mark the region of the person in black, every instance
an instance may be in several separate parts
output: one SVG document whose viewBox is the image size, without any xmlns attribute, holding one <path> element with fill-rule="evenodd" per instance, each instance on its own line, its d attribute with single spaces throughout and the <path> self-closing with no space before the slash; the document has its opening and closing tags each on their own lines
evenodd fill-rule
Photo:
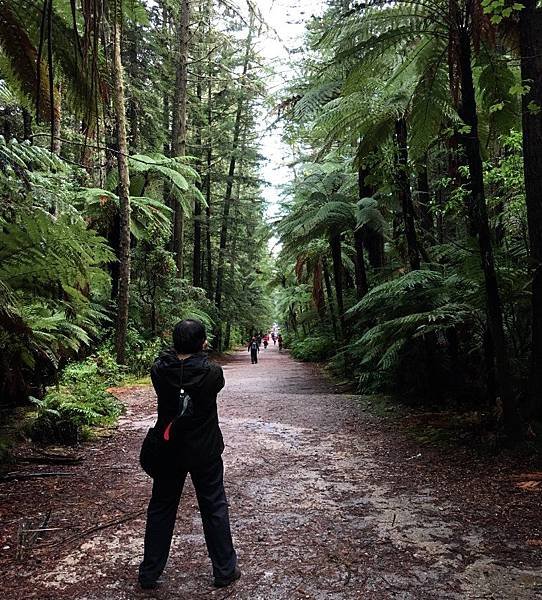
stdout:
<svg viewBox="0 0 542 600">
<path fill-rule="evenodd" d="M 258 363 L 258 359 L 259 345 L 258 340 L 256 336 L 253 336 L 251 340 L 248 345 L 248 351 L 250 352 L 251 358 L 251 364 L 256 364 Z"/>
<path fill-rule="evenodd" d="M 217 414 L 217 395 L 225 383 L 221 367 L 209 361 L 203 350 L 206 340 L 205 328 L 199 321 L 185 320 L 176 325 L 173 334 L 173 348 L 161 354 L 152 367 L 151 376 L 158 402 L 158 416 L 155 428 L 167 437 L 171 433 L 174 446 L 174 458 L 160 470 L 160 475 L 154 477 L 151 500 L 148 507 L 144 546 L 144 556 L 139 568 L 139 582 L 143 589 L 155 589 L 167 562 L 179 503 L 186 476 L 190 474 L 195 489 L 202 520 L 207 549 L 212 562 L 215 587 L 225 587 L 241 577 L 231 535 L 228 508 L 224 487 L 222 454 L 224 445 Z M 174 431 L 171 424 L 179 412 L 180 397 L 189 409 L 183 417 L 174 421 Z"/>
</svg>

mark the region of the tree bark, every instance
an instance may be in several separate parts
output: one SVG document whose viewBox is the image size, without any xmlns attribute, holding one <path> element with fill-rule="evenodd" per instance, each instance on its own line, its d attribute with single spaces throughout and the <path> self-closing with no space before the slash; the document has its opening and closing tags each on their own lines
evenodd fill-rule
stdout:
<svg viewBox="0 0 542 600">
<path fill-rule="evenodd" d="M 408 170 L 407 124 L 405 118 L 401 118 L 396 121 L 395 130 L 397 170 L 396 174 L 399 198 L 402 208 L 402 212 L 404 231 L 407 247 L 409 264 L 412 271 L 420 268 L 420 256 L 418 243 L 415 226 L 415 216 Z"/>
<path fill-rule="evenodd" d="M 522 117 L 524 172 L 527 214 L 532 272 L 532 331 L 529 384 L 530 409 L 538 417 L 542 416 L 542 194 L 542 113 L 540 109 L 542 102 L 542 9 L 537 6 L 537 0 L 524 0 L 524 7 L 520 13 L 520 33 L 521 75 L 523 83 L 529 86 L 529 91 L 522 96 Z"/>
<path fill-rule="evenodd" d="M 239 144 L 244 103 L 243 91 L 239 91 L 239 96 L 234 124 L 233 138 L 232 143 L 232 152 L 227 176 L 226 189 L 224 197 L 217 271 L 215 298 L 215 304 L 219 314 L 221 309 L 222 301 L 222 291 L 224 274 L 225 254 L 228 238 L 229 216 L 238 149 Z M 252 43 L 253 27 L 253 16 L 251 16 L 248 33 L 245 44 L 245 52 L 242 73 L 240 80 L 242 82 L 245 80 L 248 69 Z M 219 337 L 220 335 L 220 330 L 216 330 Z M 221 340 L 219 338 L 218 342 L 219 348 Z"/>
<path fill-rule="evenodd" d="M 338 341 L 338 335 L 336 318 L 334 309 L 334 305 L 332 289 L 330 277 L 329 270 L 326 259 L 322 257 L 322 268 L 328 303 L 330 318 L 334 334 L 334 338 Z"/>
<path fill-rule="evenodd" d="M 140 135 L 139 110 L 139 105 L 134 93 L 134 86 L 130 85 L 130 95 L 128 103 L 130 130 L 129 141 L 130 139 L 130 150 L 136 154 L 141 144 Z M 135 81 L 138 76 L 138 40 L 140 33 L 134 24 L 133 30 L 129 32 L 128 45 L 128 52 L 129 60 L 128 73 L 130 81 Z"/>
<path fill-rule="evenodd" d="M 196 198 L 194 202 L 193 246 L 192 267 L 192 282 L 194 287 L 201 287 L 202 274 L 201 255 L 201 237 L 202 230 L 201 223 L 202 209 L 201 202 Z M 197 163 L 196 168 L 199 174 L 201 182 L 202 176 L 203 151 L 202 144 L 202 136 L 201 132 L 203 125 L 199 116 L 198 121 L 195 127 L 196 131 L 195 137 L 196 147 Z M 201 70 L 198 61 L 197 71 L 196 94 L 198 105 L 198 115 L 201 115 L 202 101 L 202 81 Z M 200 182 L 198 189 L 202 192 L 202 186 Z"/>
<path fill-rule="evenodd" d="M 510 366 L 505 336 L 501 302 L 495 268 L 485 196 L 483 170 L 478 129 L 477 109 L 471 61 L 470 31 L 466 28 L 460 30 L 458 48 L 459 49 L 461 102 L 459 108 L 459 115 L 469 128 L 469 132 L 461 134 L 461 140 L 466 152 L 470 175 L 470 201 L 469 212 L 472 223 L 472 229 L 477 237 L 484 276 L 486 296 L 486 306 L 488 318 L 488 327 L 495 357 L 495 373 L 498 391 L 503 410 L 502 419 L 503 425 L 512 434 L 516 433 L 520 426 L 518 410 L 513 396 L 510 381 Z"/>
<path fill-rule="evenodd" d="M 32 142 L 32 133 L 33 135 L 32 126 L 32 116 L 30 112 L 26 109 L 22 107 L 23 127 L 23 139 Z"/>
<path fill-rule="evenodd" d="M 117 164 L 119 176 L 118 193 L 120 204 L 120 216 L 119 265 L 119 272 L 115 347 L 117 362 L 125 364 L 125 351 L 128 320 L 130 273 L 130 201 L 129 194 L 130 184 L 128 164 L 128 147 L 127 143 L 123 72 L 121 56 L 121 8 L 117 6 L 115 12 L 113 26 L 113 74 L 114 94 L 113 99 L 117 130 L 118 151 L 117 158 Z"/>
<path fill-rule="evenodd" d="M 330 247 L 332 256 L 333 272 L 338 313 L 342 337 L 345 333 L 344 309 L 343 296 L 343 276 L 342 253 L 341 237 L 339 233 L 335 233 L 330 236 Z"/>
<path fill-rule="evenodd" d="M 367 294 L 368 290 L 367 274 L 366 273 L 364 255 L 364 242 L 363 229 L 359 228 L 354 231 L 355 264 L 355 274 L 356 296 L 359 301 Z"/>
<path fill-rule="evenodd" d="M 212 133 L 213 123 L 212 98 L 213 69 L 212 58 L 212 53 L 210 53 L 208 58 L 207 73 L 207 128 L 206 151 L 206 168 L 205 191 L 206 202 L 205 217 L 205 254 L 206 276 L 206 284 L 207 296 L 211 299 L 213 295 L 212 251 L 211 234 L 212 171 L 213 145 L 213 137 Z M 208 29 L 210 36 L 211 24 L 211 15 L 210 11 L 212 4 L 208 7 L 209 15 Z"/>
<path fill-rule="evenodd" d="M 364 246 L 364 239 L 365 227 L 354 230 L 355 264 L 355 271 L 356 293 L 357 299 L 360 300 L 368 291 L 368 287 L 367 276 L 365 267 Z M 365 183 L 367 172 L 361 165 L 358 171 L 358 199 L 372 196 L 372 191 Z"/>
<path fill-rule="evenodd" d="M 190 0 L 182 0 L 180 8 L 180 15 L 177 33 L 178 39 L 178 59 L 176 73 L 175 91 L 173 109 L 171 153 L 173 157 L 186 156 L 187 115 L 187 95 L 188 73 L 187 67 L 188 61 L 190 6 Z M 184 232 L 184 212 L 179 201 L 175 199 L 174 204 L 173 249 L 178 275 L 182 277 L 184 268 L 183 260 Z"/>
</svg>

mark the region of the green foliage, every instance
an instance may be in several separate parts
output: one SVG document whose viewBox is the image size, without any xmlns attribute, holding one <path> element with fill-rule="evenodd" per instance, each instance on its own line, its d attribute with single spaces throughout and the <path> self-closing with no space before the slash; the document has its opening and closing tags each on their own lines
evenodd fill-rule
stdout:
<svg viewBox="0 0 542 600">
<path fill-rule="evenodd" d="M 455 275 L 447 277 L 436 271 L 419 270 L 411 272 L 375 287 L 358 303 L 350 309 L 350 314 L 358 316 L 357 323 L 366 330 L 359 338 L 353 338 L 346 350 L 358 361 L 357 371 L 360 375 L 361 391 L 368 391 L 363 387 L 368 383 L 374 386 L 375 381 L 392 383 L 391 375 L 396 369 L 405 367 L 404 359 L 418 341 L 423 344 L 426 340 L 440 339 L 444 344 L 447 333 L 454 330 L 465 330 L 474 320 L 475 308 L 461 301 L 465 297 L 469 284 Z"/>
<path fill-rule="evenodd" d="M 169 339 L 165 340 L 159 337 L 150 339 L 146 339 L 134 329 L 129 329 L 127 340 L 127 367 L 129 372 L 139 377 L 145 376 L 149 374 L 154 361 L 163 349 L 171 344 Z"/>
<path fill-rule="evenodd" d="M 525 389 L 527 344 L 530 334 L 528 249 L 519 99 L 526 93 L 504 37 L 496 36 L 489 20 L 467 4 L 454 4 L 457 15 L 450 19 L 448 3 L 399 3 L 344 7 L 344 3 L 330 2 L 322 17 L 312 19 L 308 27 L 307 56 L 288 92 L 297 100 L 287 116 L 285 139 L 291 144 L 295 161 L 295 175 L 287 186 L 278 229 L 283 244 L 277 263 L 279 289 L 275 291 L 278 319 L 287 333 L 294 355 L 319 357 L 318 340 L 336 340 L 337 353 L 328 359 L 336 372 L 356 379 L 362 392 L 385 392 L 422 399 L 468 401 L 480 406 L 492 392 L 494 377 L 486 311 L 486 284 L 474 233 L 471 176 L 464 148 L 465 136 L 478 135 L 484 167 L 485 192 L 508 350 L 512 358 L 512 384 L 517 393 Z M 463 122 L 460 52 L 467 42 L 473 68 L 478 132 Z M 521 7 L 485 1 L 485 13 L 507 18 Z M 426 268 L 411 272 L 408 251 L 414 236 Z M 403 211 L 408 208 L 408 191 L 412 194 L 414 227 L 409 241 Z M 331 258 L 329 239 L 339 236 L 342 252 L 340 269 Z M 397 120 L 406 125 L 407 145 L 399 150 Z M 339 329 L 339 306 L 345 304 L 345 326 Z M 405 165 L 398 167 L 398 152 L 404 153 Z"/>
<path fill-rule="evenodd" d="M 106 385 L 112 381 L 113 371 L 110 365 L 104 364 L 104 352 L 97 357 L 90 358 L 83 362 L 70 365 L 63 371 L 58 388 L 50 388 L 43 399 L 30 398 L 36 406 L 36 411 L 28 426 L 28 432 L 33 440 L 44 443 L 56 442 L 73 444 L 79 442 L 84 436 L 89 434 L 89 427 L 112 425 L 122 411 L 122 406 L 106 389 Z"/>
<path fill-rule="evenodd" d="M 62 360 L 76 354 L 81 348 L 89 345 L 92 337 L 98 336 L 100 326 L 108 320 L 104 306 L 99 301 L 99 296 L 108 287 L 108 277 L 101 268 L 114 258 L 104 240 L 91 230 L 83 218 L 69 203 L 75 193 L 69 178 L 70 168 L 47 150 L 12 141 L 0 146 L 0 151 L 5 160 L 0 176 L 0 184 L 5 194 L 0 200 L 0 351 L 3 357 L 0 373 L 3 393 L 10 401 L 23 399 L 29 392 L 29 387 L 51 378 Z M 59 171 L 65 174 L 62 202 L 56 202 L 57 215 L 50 211 L 51 199 L 44 190 L 49 182 L 56 186 Z"/>
<path fill-rule="evenodd" d="M 336 344 L 333 335 L 327 335 L 309 336 L 297 339 L 295 338 L 290 342 L 288 346 L 293 357 L 300 360 L 314 362 L 319 362 L 330 358 L 336 350 Z"/>
</svg>

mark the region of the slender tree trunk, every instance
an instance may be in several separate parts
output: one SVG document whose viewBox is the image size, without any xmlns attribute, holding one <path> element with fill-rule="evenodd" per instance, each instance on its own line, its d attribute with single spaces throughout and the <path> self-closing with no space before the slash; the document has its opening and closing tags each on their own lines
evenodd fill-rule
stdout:
<svg viewBox="0 0 542 600">
<path fill-rule="evenodd" d="M 206 192 L 205 224 L 206 222 L 205 233 L 205 252 L 206 274 L 207 277 L 206 282 L 207 296 L 212 299 L 213 291 L 213 275 L 212 250 L 211 227 L 211 219 L 212 213 L 211 200 L 211 184 L 212 178 L 211 171 L 212 149 L 210 146 L 207 155 L 208 159 L 207 163 Z"/>
<path fill-rule="evenodd" d="M 365 225 L 362 228 L 363 246 L 367 253 L 368 260 L 372 268 L 379 269 L 383 267 L 384 263 L 384 238 L 383 233 Z M 374 188 L 366 183 L 368 172 L 365 168 L 361 167 L 358 172 L 358 195 L 360 199 L 373 196 L 375 192 Z"/>
<path fill-rule="evenodd" d="M 231 250 L 231 256 L 229 268 L 229 274 L 228 276 L 229 284 L 233 286 L 234 285 L 235 269 L 235 262 L 234 257 L 236 256 L 236 252 L 238 240 L 238 236 L 237 231 L 234 231 Z M 226 350 L 230 348 L 231 341 L 231 337 L 232 317 L 230 313 L 226 325 L 223 348 Z M 239 179 L 237 193 L 237 197 L 240 197 L 241 189 L 241 183 Z M 236 211 L 234 209 L 234 221 Z"/>
<path fill-rule="evenodd" d="M 312 294 L 313 304 L 317 311 L 320 320 L 324 323 L 325 317 L 325 301 L 322 277 L 322 260 L 315 261 L 312 280 L 313 280 Z"/>
<path fill-rule="evenodd" d="M 363 228 L 364 246 L 366 250 L 370 266 L 374 269 L 380 269 L 385 265 L 385 261 L 384 237 L 382 231 L 377 231 L 365 225 Z"/>
<path fill-rule="evenodd" d="M 132 152 L 136 153 L 140 146 L 139 106 L 133 90 L 133 86 L 130 86 L 130 97 L 128 102 L 128 106 L 130 130 L 129 141 L 130 139 L 130 148 Z M 135 81 L 138 76 L 138 40 L 140 33 L 135 25 L 129 33 L 129 51 L 128 49 L 129 63 L 128 74 L 131 81 Z"/>
<path fill-rule="evenodd" d="M 177 34 L 178 38 L 178 57 L 173 112 L 171 152 L 173 157 L 185 156 L 186 152 L 187 118 L 187 95 L 188 73 L 187 67 L 188 59 L 190 11 L 190 0 L 181 0 L 180 15 Z M 175 198 L 174 205 L 173 250 L 178 273 L 182 278 L 184 267 L 183 261 L 184 231 L 184 212 L 179 201 Z"/>
<path fill-rule="evenodd" d="M 330 318 L 333 330 L 335 340 L 338 340 L 338 334 L 336 317 L 335 313 L 332 289 L 330 277 L 329 270 L 326 259 L 324 257 L 322 260 L 322 268 L 328 303 Z"/>
<path fill-rule="evenodd" d="M 208 299 L 212 299 L 214 294 L 213 276 L 212 269 L 213 265 L 212 258 L 211 217 L 212 209 L 211 205 L 212 197 L 212 170 L 213 148 L 213 113 L 212 106 L 213 74 L 214 70 L 213 59 L 213 53 L 211 49 L 207 54 L 206 85 L 206 122 L 205 145 L 205 166 L 204 193 L 206 201 L 204 225 L 204 235 L 205 241 L 202 251 L 202 283 L 204 283 Z M 210 46 L 213 42 L 212 29 L 213 7 L 213 0 L 207 0 L 206 15 L 206 38 Z"/>
<path fill-rule="evenodd" d="M 364 246 L 364 227 L 354 230 L 354 244 L 356 256 L 355 261 L 355 272 L 356 294 L 358 301 L 368 292 L 368 287 L 367 276 L 365 267 Z M 360 200 L 371 195 L 370 191 L 366 185 L 365 180 L 368 172 L 361 166 L 358 171 L 358 196 Z"/>
<path fill-rule="evenodd" d="M 359 228 L 354 231 L 355 264 L 355 274 L 356 296 L 359 301 L 367 294 L 368 290 L 367 274 L 366 273 L 364 257 L 364 244 L 363 229 Z"/>
<path fill-rule="evenodd" d="M 130 184 L 128 164 L 128 152 L 124 98 L 123 70 L 121 56 L 121 8 L 117 4 L 115 12 L 113 26 L 113 56 L 114 110 L 117 126 L 117 133 L 118 147 L 117 162 L 119 177 L 118 193 L 120 204 L 119 276 L 117 303 L 116 336 L 115 345 L 117 362 L 123 364 L 125 360 L 125 351 L 128 320 L 130 273 L 130 201 L 129 194 Z"/>
<path fill-rule="evenodd" d="M 224 347 L 226 350 L 230 348 L 231 342 L 231 332 L 232 326 L 231 321 L 232 320 L 228 319 L 225 330 L 224 341 Z"/>
<path fill-rule="evenodd" d="M 207 84 L 207 129 L 206 152 L 206 174 L 205 187 L 206 207 L 205 212 L 206 216 L 205 221 L 205 250 L 206 272 L 207 279 L 206 284 L 207 294 L 210 299 L 213 295 L 212 251 L 211 234 L 211 216 L 212 210 L 211 206 L 212 198 L 212 169 L 213 147 L 213 137 L 212 86 L 213 78 L 212 55 L 210 52 L 208 61 Z M 211 27 L 209 20 L 209 32 Z"/>
<path fill-rule="evenodd" d="M 215 297 L 215 304 L 219 313 L 221 309 L 225 259 L 225 253 L 228 237 L 229 216 L 235 171 L 236 166 L 237 152 L 239 144 L 244 103 L 244 95 L 240 90 L 235 119 L 232 144 L 232 152 L 227 176 L 226 189 L 224 197 L 218 261 Z M 253 28 L 253 16 L 250 21 L 249 29 L 245 44 L 245 53 L 241 78 L 241 82 L 245 81 L 249 63 L 252 42 Z M 217 330 L 217 334 L 220 334 L 220 330 Z"/>
<path fill-rule="evenodd" d="M 26 109 L 22 107 L 23 127 L 23 139 L 26 140 L 32 141 L 32 133 L 33 135 L 32 126 L 32 116 L 30 112 Z"/>
<path fill-rule="evenodd" d="M 51 134 L 52 140 L 51 151 L 59 156 L 62 147 L 61 136 L 62 101 L 62 86 L 60 82 L 56 85 L 54 97 L 54 108 L 52 116 L 51 129 Z"/>
<path fill-rule="evenodd" d="M 201 277 L 202 273 L 201 268 L 201 235 L 202 231 L 201 222 L 202 209 L 201 202 L 196 198 L 194 202 L 194 219 L 193 240 L 192 273 L 192 282 L 195 287 L 201 287 Z M 203 124 L 199 117 L 196 126 L 196 134 L 195 138 L 196 146 L 197 163 L 196 168 L 200 176 L 200 181 L 202 178 L 202 157 L 203 153 L 201 132 Z M 201 115 L 202 99 L 202 81 L 200 64 L 198 61 L 197 72 L 196 94 L 198 105 L 198 115 Z M 202 192 L 202 186 L 198 183 L 198 189 Z"/>
<path fill-rule="evenodd" d="M 495 358 L 497 388 L 503 408 L 503 425 L 512 433 L 517 432 L 520 426 L 519 417 L 510 382 L 510 367 L 505 335 L 501 303 L 495 268 L 485 196 L 483 171 L 478 130 L 477 108 L 473 80 L 471 60 L 470 32 L 464 28 L 460 33 L 458 46 L 461 75 L 461 99 L 459 114 L 470 131 L 461 135 L 468 162 L 470 177 L 470 204 L 469 211 L 472 222 L 472 229 L 477 237 L 484 276 L 489 330 Z"/>
<path fill-rule="evenodd" d="M 395 128 L 395 139 L 397 147 L 397 171 L 396 175 L 399 197 L 402 208 L 403 223 L 410 268 L 414 270 L 420 269 L 420 257 L 418 243 L 415 226 L 415 216 L 408 170 L 407 124 L 405 118 L 401 118 L 396 121 Z"/>
<path fill-rule="evenodd" d="M 542 113 L 540 109 L 542 102 L 542 9 L 537 6 L 537 0 L 525 0 L 520 15 L 521 75 L 523 83 L 529 86 L 529 91 L 522 96 L 522 116 L 524 173 L 531 262 L 532 266 L 532 338 L 529 386 L 531 409 L 538 417 L 542 416 L 542 194 Z M 532 108 L 538 106 L 538 111 Z"/>
<path fill-rule="evenodd" d="M 342 257 L 341 238 L 340 234 L 336 233 L 330 236 L 330 247 L 332 256 L 333 272 L 339 321 L 341 328 L 341 333 L 344 337 L 345 331 L 344 311 L 343 294 L 343 272 Z"/>
</svg>

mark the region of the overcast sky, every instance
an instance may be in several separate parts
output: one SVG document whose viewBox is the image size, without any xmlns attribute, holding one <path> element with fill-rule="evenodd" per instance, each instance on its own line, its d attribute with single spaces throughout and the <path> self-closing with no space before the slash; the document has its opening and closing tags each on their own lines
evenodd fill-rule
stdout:
<svg viewBox="0 0 542 600">
<path fill-rule="evenodd" d="M 325 0 L 255 0 L 263 18 L 272 31 L 263 34 L 260 43 L 260 51 L 269 63 L 275 67 L 275 76 L 267 79 L 268 89 L 273 94 L 291 78 L 293 74 L 289 61 L 288 51 L 297 48 L 302 44 L 306 20 L 310 18 L 312 14 L 321 14 Z M 264 179 L 272 184 L 263 190 L 265 198 L 269 204 L 268 214 L 270 218 L 276 213 L 280 190 L 280 185 L 287 182 L 291 176 L 291 170 L 285 165 L 289 160 L 288 148 L 281 141 L 281 127 L 276 125 L 268 129 L 274 120 L 270 114 L 263 128 L 262 154 L 270 160 L 262 166 L 262 174 Z"/>
</svg>

